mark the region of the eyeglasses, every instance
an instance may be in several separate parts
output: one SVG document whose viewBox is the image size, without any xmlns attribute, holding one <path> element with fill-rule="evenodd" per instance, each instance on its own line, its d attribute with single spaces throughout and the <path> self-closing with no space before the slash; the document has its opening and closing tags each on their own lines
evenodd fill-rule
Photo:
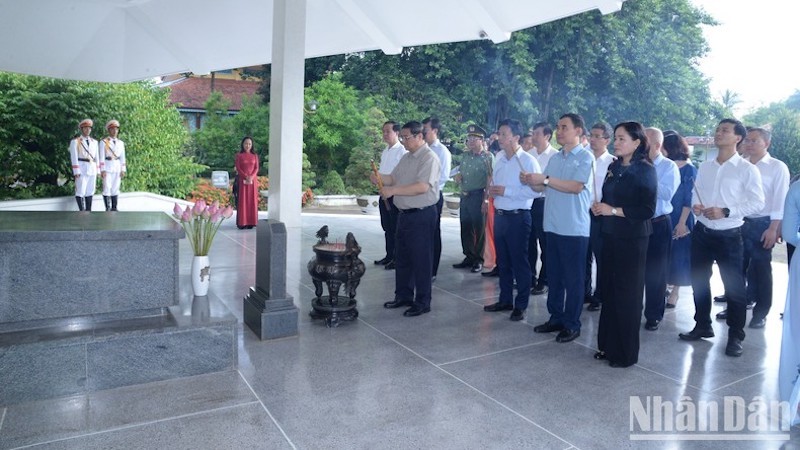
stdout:
<svg viewBox="0 0 800 450">
<path fill-rule="evenodd" d="M 413 135 L 405 135 L 407 136 L 400 135 L 399 137 L 399 141 L 401 142 L 405 142 L 415 136 Z"/>
</svg>

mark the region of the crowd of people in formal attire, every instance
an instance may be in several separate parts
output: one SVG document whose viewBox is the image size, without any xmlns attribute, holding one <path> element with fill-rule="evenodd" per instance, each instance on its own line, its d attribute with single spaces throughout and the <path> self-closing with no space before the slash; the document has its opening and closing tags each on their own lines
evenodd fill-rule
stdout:
<svg viewBox="0 0 800 450">
<path fill-rule="evenodd" d="M 566 343 L 580 336 L 582 310 L 600 311 L 595 358 L 615 367 L 628 367 L 638 362 L 640 329 L 657 331 L 667 309 L 676 307 L 682 286 L 693 287 L 695 327 L 678 335 L 684 341 L 713 338 L 710 279 L 716 262 L 726 292 L 714 300 L 727 302 L 727 309 L 716 316 L 728 325 L 724 354 L 735 358 L 743 353 L 747 310 L 753 308 L 749 329 L 764 328 L 772 303 L 771 252 L 782 238 L 793 244 L 799 240 L 800 185 L 789 186 L 788 166 L 768 154 L 772 134 L 767 128 L 747 127 L 734 118 L 720 121 L 713 137 L 718 154 L 695 167 L 686 139 L 674 130 L 664 130 L 626 121 L 613 127 L 603 121 L 588 127 L 580 114 L 561 115 L 554 129 L 544 121 L 526 129 L 518 120 L 503 119 L 493 134 L 474 124 L 468 125 L 466 147 L 460 166 L 451 171 L 451 152 L 440 142 L 441 124 L 434 117 L 401 125 L 390 121 L 382 126 L 385 145 L 375 183 L 382 182 L 381 224 L 385 232 L 386 256 L 374 263 L 397 269 L 394 299 L 383 304 L 387 308 L 406 307 L 405 316 L 420 316 L 431 309 L 431 284 L 436 279 L 441 253 L 440 218 L 444 183 L 452 177 L 459 189 L 462 261 L 452 267 L 499 278 L 500 292 L 496 302 L 483 306 L 486 313 L 509 312 L 511 322 L 524 319 L 531 296 L 547 295 L 548 320 L 534 327 L 536 333 L 556 333 L 555 342 Z M 784 345 L 787 363 L 780 386 L 791 391 L 798 374 L 799 352 Z M 800 341 L 800 327 L 787 322 L 783 332 Z M 800 299 L 799 279 L 790 281 L 790 298 Z M 794 388 L 795 405 L 800 394 Z M 552 146 L 554 132 L 558 150 Z"/>
</svg>

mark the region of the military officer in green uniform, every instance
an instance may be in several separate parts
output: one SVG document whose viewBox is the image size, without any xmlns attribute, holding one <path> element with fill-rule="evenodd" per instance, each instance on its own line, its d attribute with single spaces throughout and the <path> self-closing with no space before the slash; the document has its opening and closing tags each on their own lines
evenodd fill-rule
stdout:
<svg viewBox="0 0 800 450">
<path fill-rule="evenodd" d="M 455 180 L 460 185 L 460 217 L 462 250 L 465 256 L 464 260 L 460 263 L 452 265 L 455 268 L 470 268 L 473 273 L 477 273 L 482 270 L 485 232 L 485 216 L 482 210 L 488 178 L 492 172 L 493 162 L 493 157 L 485 148 L 484 141 L 486 133 L 484 129 L 474 124 L 467 127 L 467 146 L 469 151 L 464 153 L 462 162 Z"/>
</svg>

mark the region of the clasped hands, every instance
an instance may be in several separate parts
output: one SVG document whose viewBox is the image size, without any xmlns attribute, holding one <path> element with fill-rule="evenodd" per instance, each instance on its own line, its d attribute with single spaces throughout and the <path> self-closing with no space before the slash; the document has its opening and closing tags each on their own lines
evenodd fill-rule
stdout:
<svg viewBox="0 0 800 450">
<path fill-rule="evenodd" d="M 521 172 L 519 176 L 519 181 L 523 184 L 531 186 L 544 184 L 545 175 L 540 173 L 533 173 Z"/>
<path fill-rule="evenodd" d="M 605 203 L 599 202 L 594 202 L 591 207 L 592 213 L 596 216 L 609 216 L 613 215 L 612 212 L 613 207 Z"/>
<path fill-rule="evenodd" d="M 698 216 L 703 216 L 711 220 L 716 220 L 720 219 L 725 218 L 722 208 L 718 207 L 710 207 L 706 208 L 703 204 L 696 204 L 692 206 L 693 213 Z"/>
</svg>

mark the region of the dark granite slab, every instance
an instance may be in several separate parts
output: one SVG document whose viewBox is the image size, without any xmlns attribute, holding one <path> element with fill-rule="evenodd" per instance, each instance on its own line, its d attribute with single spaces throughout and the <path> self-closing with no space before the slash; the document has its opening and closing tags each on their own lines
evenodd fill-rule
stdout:
<svg viewBox="0 0 800 450">
<path fill-rule="evenodd" d="M 164 212 L 117 212 L 111 213 L 99 212 L 41 211 L 2 211 L 0 215 L 0 242 L 76 240 L 161 239 L 179 239 L 185 236 L 184 228 Z"/>
<path fill-rule="evenodd" d="M 167 307 L 177 304 L 178 284 L 178 242 L 185 234 L 181 226 L 164 212 L 127 212 L 105 213 L 34 211 L 0 212 L 0 324 L 36 320 L 113 313 Z"/>
</svg>

